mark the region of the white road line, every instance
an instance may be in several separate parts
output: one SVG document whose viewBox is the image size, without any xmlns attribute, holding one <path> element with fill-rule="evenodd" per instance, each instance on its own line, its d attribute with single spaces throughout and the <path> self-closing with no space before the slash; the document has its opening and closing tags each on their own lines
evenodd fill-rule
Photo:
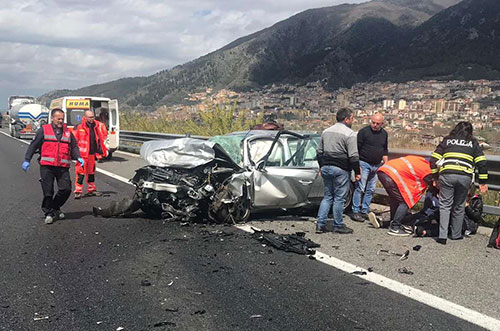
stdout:
<svg viewBox="0 0 500 331">
<path fill-rule="evenodd" d="M 362 268 L 328 255 L 324 253 L 317 251 L 315 255 L 317 261 L 324 263 L 350 274 L 355 271 L 365 271 L 367 275 L 354 275 L 395 292 L 434 308 L 489 330 L 500 331 L 500 320 L 498 320 L 470 309 L 412 287 L 373 272 L 369 272 Z M 95 169 L 99 172 L 125 183 L 132 185 L 128 179 L 105 170 L 99 169 Z M 235 225 L 236 228 L 251 233 L 255 232 L 251 228 L 258 230 L 258 228 L 247 225 Z M 10 135 L 0 131 L 0 133 L 12 138 Z M 13 138 L 24 143 L 29 144 L 28 142 Z"/>
<path fill-rule="evenodd" d="M 500 320 L 498 320 L 470 309 L 446 300 L 412 287 L 373 272 L 369 272 L 364 269 L 321 252 L 317 251 L 315 255 L 317 261 L 321 262 L 350 274 L 355 271 L 365 271 L 367 275 L 353 275 L 361 278 L 417 301 L 434 308 L 489 330 L 500 330 Z M 253 229 L 260 230 L 249 225 L 235 225 L 235 227 L 247 232 L 253 233 Z"/>
<path fill-rule="evenodd" d="M 129 180 L 129 179 L 126 178 L 103 169 L 96 168 L 96 172 L 97 171 L 103 174 L 118 180 L 128 184 L 133 185 Z"/>
</svg>

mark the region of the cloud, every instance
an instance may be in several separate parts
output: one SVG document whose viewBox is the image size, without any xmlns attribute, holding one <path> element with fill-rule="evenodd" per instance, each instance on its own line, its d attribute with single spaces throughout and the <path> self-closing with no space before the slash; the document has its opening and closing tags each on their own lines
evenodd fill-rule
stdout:
<svg viewBox="0 0 500 331">
<path fill-rule="evenodd" d="M 215 0 L 169 0 L 112 0 L 108 1 L 92 0 L 20 0 L 1 3 L 0 12 L 0 45 L 3 50 L 0 54 L 0 73 L 2 77 L 0 97 L 5 99 L 7 95 L 30 91 L 34 94 L 60 88 L 76 88 L 129 76 L 148 75 L 194 59 L 217 49 L 238 38 L 260 30 L 301 11 L 311 8 L 336 5 L 347 1 L 335 0 L 257 0 L 253 1 Z M 364 2 L 359 0 L 352 0 L 346 2 Z"/>
</svg>

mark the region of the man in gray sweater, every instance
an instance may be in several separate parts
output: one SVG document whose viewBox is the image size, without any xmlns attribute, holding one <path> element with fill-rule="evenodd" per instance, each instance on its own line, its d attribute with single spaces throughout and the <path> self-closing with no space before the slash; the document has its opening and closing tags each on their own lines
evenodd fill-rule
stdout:
<svg viewBox="0 0 500 331">
<path fill-rule="evenodd" d="M 343 223 L 343 212 L 346 199 L 349 192 L 350 182 L 350 171 L 353 170 L 357 181 L 360 181 L 360 171 L 359 158 L 357 146 L 357 135 L 351 128 L 354 118 L 352 111 L 346 108 L 338 110 L 336 115 L 337 123 L 323 131 L 317 151 L 317 157 L 320 168 L 320 173 L 323 179 L 325 189 L 324 196 L 319 208 L 316 229 L 316 233 L 322 233 L 326 232 L 327 219 L 329 211 L 333 204 L 333 232 L 346 234 L 354 232 Z"/>
</svg>

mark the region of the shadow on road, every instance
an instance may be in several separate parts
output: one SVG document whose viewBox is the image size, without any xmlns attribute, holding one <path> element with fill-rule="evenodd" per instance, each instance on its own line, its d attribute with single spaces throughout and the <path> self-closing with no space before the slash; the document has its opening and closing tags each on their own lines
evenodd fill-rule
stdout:
<svg viewBox="0 0 500 331">
<path fill-rule="evenodd" d="M 92 215 L 92 211 L 90 210 L 86 211 L 70 212 L 66 212 L 65 214 L 65 218 L 69 220 L 71 220 L 83 218 L 83 217 Z"/>
</svg>

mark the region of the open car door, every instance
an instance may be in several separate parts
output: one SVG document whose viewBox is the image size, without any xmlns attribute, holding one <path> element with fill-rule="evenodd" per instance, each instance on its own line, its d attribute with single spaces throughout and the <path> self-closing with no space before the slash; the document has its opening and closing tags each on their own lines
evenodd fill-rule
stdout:
<svg viewBox="0 0 500 331">
<path fill-rule="evenodd" d="M 109 101 L 109 118 L 108 137 L 107 142 L 108 142 L 107 146 L 111 151 L 111 152 L 119 148 L 119 118 L 118 101 L 115 99 Z"/>
<path fill-rule="evenodd" d="M 295 208 L 308 204 L 308 196 L 318 175 L 318 168 L 305 161 L 305 152 L 310 143 L 312 138 L 287 131 L 280 131 L 270 143 L 268 137 L 265 143 L 270 146 L 266 154 L 256 163 L 256 167 L 253 174 L 253 207 L 257 209 L 277 208 Z"/>
</svg>

